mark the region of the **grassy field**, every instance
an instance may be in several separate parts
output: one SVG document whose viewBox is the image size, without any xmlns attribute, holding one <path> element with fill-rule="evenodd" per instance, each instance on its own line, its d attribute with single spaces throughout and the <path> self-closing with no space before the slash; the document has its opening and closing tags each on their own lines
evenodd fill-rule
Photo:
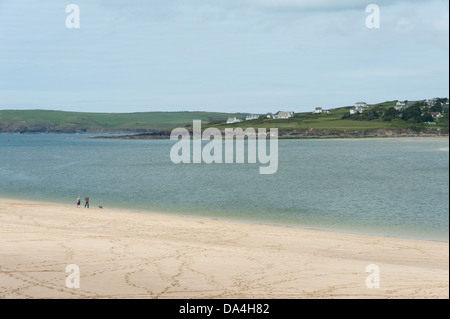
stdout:
<svg viewBox="0 0 450 319">
<path fill-rule="evenodd" d="M 222 130 L 226 128 L 234 128 L 238 127 L 245 129 L 250 127 L 257 128 L 278 128 L 279 132 L 302 132 L 310 130 L 333 132 L 360 131 L 375 130 L 382 129 L 391 130 L 412 129 L 416 130 L 433 129 L 446 129 L 448 132 L 448 120 L 444 119 L 436 125 L 431 125 L 423 123 L 411 123 L 398 119 L 390 121 L 383 121 L 382 119 L 370 120 L 364 120 L 342 119 L 343 115 L 349 113 L 351 107 L 343 107 L 332 110 L 328 113 L 314 114 L 310 112 L 306 113 L 297 113 L 294 117 L 287 119 L 272 119 L 262 116 L 256 120 L 243 121 L 239 123 L 229 124 L 222 122 L 213 122 L 202 126 L 202 128 L 215 127 Z M 385 110 L 391 107 L 395 106 L 396 101 L 389 101 L 374 105 L 373 107 L 381 108 Z"/>
<path fill-rule="evenodd" d="M 448 113 L 434 125 L 423 123 L 413 123 L 397 119 L 390 121 L 384 121 L 380 118 L 373 120 L 352 119 L 348 118 L 343 119 L 344 115 L 349 114 L 350 106 L 329 110 L 329 113 L 315 114 L 310 112 L 298 113 L 293 117 L 288 119 L 268 119 L 265 114 L 256 120 L 245 121 L 245 113 L 186 112 L 154 112 L 132 113 L 87 113 L 41 110 L 0 110 L 0 132 L 19 132 L 23 133 L 54 132 L 85 132 L 114 133 L 119 132 L 136 133 L 156 131 L 169 131 L 176 127 L 186 127 L 191 130 L 193 120 L 202 120 L 202 129 L 213 127 L 220 129 L 239 127 L 245 129 L 249 127 L 255 128 L 278 128 L 280 133 L 299 133 L 309 131 L 319 131 L 331 133 L 336 132 L 358 132 L 374 130 L 403 130 L 407 129 L 415 131 L 436 131 L 441 130 L 447 133 L 449 128 Z M 395 106 L 397 101 L 388 101 L 371 106 L 382 113 L 389 108 Z M 236 117 L 244 121 L 234 124 L 226 124 L 227 117 Z"/>
<path fill-rule="evenodd" d="M 139 132 L 153 130 L 167 130 L 176 127 L 183 127 L 192 123 L 193 120 L 201 120 L 206 123 L 216 121 L 225 121 L 230 116 L 236 116 L 243 118 L 246 116 L 227 113 L 201 112 L 152 112 L 130 113 L 87 113 L 41 110 L 0 110 L 0 131 L 17 132 L 35 131 L 68 132 L 80 132 L 84 131 L 95 132 L 118 132 L 122 131 L 129 132 Z"/>
</svg>

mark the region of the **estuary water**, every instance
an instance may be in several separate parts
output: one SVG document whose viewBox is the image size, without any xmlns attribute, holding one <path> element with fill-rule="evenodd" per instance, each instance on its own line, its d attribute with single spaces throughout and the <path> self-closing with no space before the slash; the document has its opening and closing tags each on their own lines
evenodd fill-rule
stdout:
<svg viewBox="0 0 450 319">
<path fill-rule="evenodd" d="M 74 205 L 78 196 L 90 195 L 92 207 L 113 208 L 207 218 L 375 235 L 445 241 L 449 240 L 449 140 L 423 139 L 352 139 L 320 140 L 279 140 L 278 169 L 275 174 L 259 175 L 260 163 L 226 164 L 174 164 L 170 158 L 170 151 L 175 142 L 168 140 L 142 140 L 92 139 L 87 135 L 44 134 L 34 135 L 17 135 L 1 134 L 0 139 L 0 198 L 7 198 Z"/>
</svg>

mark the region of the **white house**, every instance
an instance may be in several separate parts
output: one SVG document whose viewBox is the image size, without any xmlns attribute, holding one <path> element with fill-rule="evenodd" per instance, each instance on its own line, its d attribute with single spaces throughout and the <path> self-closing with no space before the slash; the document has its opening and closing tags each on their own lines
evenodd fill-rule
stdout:
<svg viewBox="0 0 450 319">
<path fill-rule="evenodd" d="M 369 107 L 369 105 L 365 102 L 356 102 L 354 108 L 349 110 L 351 115 L 360 113 L 364 113 L 363 112 L 365 108 Z"/>
<path fill-rule="evenodd" d="M 287 119 L 294 116 L 294 112 L 293 111 L 289 111 L 285 112 L 286 111 L 282 111 L 278 112 L 275 116 L 274 114 L 273 118 L 278 119 Z"/>
<path fill-rule="evenodd" d="M 323 112 L 323 111 L 322 107 L 316 107 L 314 111 L 312 112 L 315 114 L 319 114 Z"/>
<path fill-rule="evenodd" d="M 356 114 L 363 113 L 364 109 L 361 107 L 357 107 L 350 109 L 350 115 L 352 115 Z"/>
<path fill-rule="evenodd" d="M 229 117 L 226 123 L 229 124 L 237 123 L 241 122 L 241 120 L 236 118 L 237 117 Z"/>
<path fill-rule="evenodd" d="M 254 120 L 259 118 L 260 116 L 256 114 L 250 114 L 246 116 L 246 120 Z"/>
<path fill-rule="evenodd" d="M 430 116 L 431 114 L 433 118 L 441 118 L 442 116 L 443 115 L 439 112 L 430 112 Z"/>
<path fill-rule="evenodd" d="M 395 104 L 397 105 L 394 107 L 397 111 L 401 111 L 406 108 L 407 104 L 406 101 L 399 101 Z"/>
<path fill-rule="evenodd" d="M 355 108 L 367 108 L 368 106 L 366 102 L 359 102 L 355 103 Z"/>
</svg>

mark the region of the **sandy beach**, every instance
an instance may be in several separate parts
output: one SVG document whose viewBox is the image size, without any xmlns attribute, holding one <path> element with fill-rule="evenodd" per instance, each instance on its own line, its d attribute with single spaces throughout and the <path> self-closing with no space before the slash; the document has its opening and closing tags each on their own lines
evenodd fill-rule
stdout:
<svg viewBox="0 0 450 319">
<path fill-rule="evenodd" d="M 368 236 L 191 218 L 94 208 L 87 209 L 68 206 L 4 200 L 0 200 L 0 298 L 238 298 L 291 298 L 295 299 L 314 298 L 449 298 L 449 242 L 439 242 Z M 80 288 L 66 287 L 66 278 L 72 274 L 65 270 L 69 264 L 78 265 L 80 272 Z M 365 271 L 368 265 L 376 265 L 379 269 L 379 288 L 369 288 L 366 284 L 367 277 L 376 275 Z"/>
</svg>

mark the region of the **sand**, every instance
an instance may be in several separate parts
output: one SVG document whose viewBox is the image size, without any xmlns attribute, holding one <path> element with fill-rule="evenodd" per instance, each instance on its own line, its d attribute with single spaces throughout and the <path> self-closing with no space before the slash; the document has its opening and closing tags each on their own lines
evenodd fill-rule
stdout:
<svg viewBox="0 0 450 319">
<path fill-rule="evenodd" d="M 449 243 L 347 234 L 301 229 L 230 222 L 95 208 L 86 209 L 69 206 L 0 200 L 0 298 L 209 298 L 261 298 L 266 299 L 289 298 L 298 299 L 315 298 L 449 298 Z M 79 288 L 69 288 L 76 281 L 66 280 L 75 273 L 65 271 L 70 263 L 79 266 Z M 376 273 L 366 272 L 366 267 L 373 264 L 379 268 L 379 287 L 369 288 L 372 283 L 376 283 Z M 369 287 L 366 283 L 367 276 L 373 276 L 375 280 L 369 280 Z"/>
</svg>

